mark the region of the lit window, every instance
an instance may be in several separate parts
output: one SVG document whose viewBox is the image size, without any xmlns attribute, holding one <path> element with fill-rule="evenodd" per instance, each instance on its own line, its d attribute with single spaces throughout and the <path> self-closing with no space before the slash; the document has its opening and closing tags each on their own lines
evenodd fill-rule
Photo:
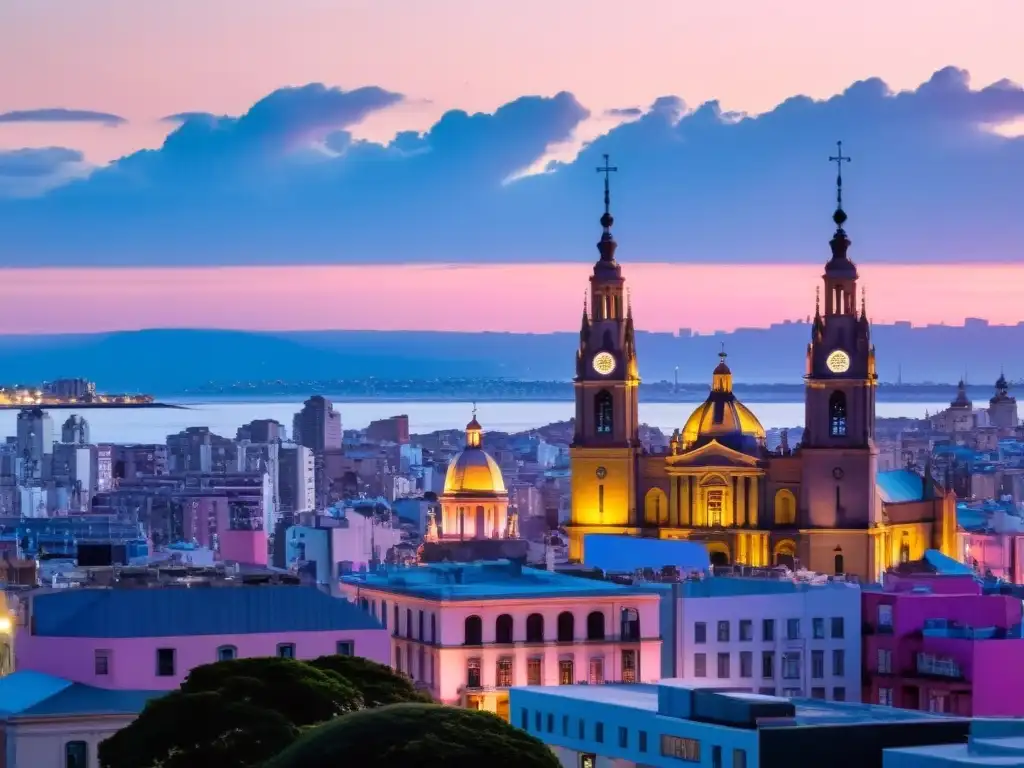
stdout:
<svg viewBox="0 0 1024 768">
<path fill-rule="evenodd" d="M 232 646 L 222 646 L 217 649 L 217 661 L 231 661 L 236 659 L 237 655 L 237 650 L 235 646 Z"/>
<path fill-rule="evenodd" d="M 283 643 L 285 644 L 278 644 L 277 649 L 277 654 L 279 658 L 294 659 L 295 657 L 295 644 Z"/>
</svg>

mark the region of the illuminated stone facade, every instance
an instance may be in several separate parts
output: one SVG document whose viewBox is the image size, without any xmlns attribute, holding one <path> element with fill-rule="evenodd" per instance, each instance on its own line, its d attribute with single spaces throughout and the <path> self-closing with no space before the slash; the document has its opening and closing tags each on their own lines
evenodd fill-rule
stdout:
<svg viewBox="0 0 1024 768">
<path fill-rule="evenodd" d="M 574 441 L 571 448 L 572 500 L 569 559 L 582 560 L 585 533 L 609 533 L 698 540 L 706 544 L 714 562 L 760 566 L 778 564 L 796 565 L 827 574 L 847 573 L 872 581 L 900 560 L 921 558 L 928 547 L 956 556 L 955 498 L 933 482 L 921 480 L 919 497 L 887 503 L 878 487 L 875 436 L 876 367 L 865 305 L 857 302 L 857 270 L 847 253 L 850 243 L 843 226 L 847 217 L 840 205 L 834 216 L 836 230 L 823 277 L 824 308 L 819 297 L 806 356 L 805 429 L 802 443 L 793 451 L 767 452 L 764 430 L 755 415 L 735 397 L 724 353 L 714 373 L 708 398 L 673 436 L 668 455 L 647 453 L 639 441 L 638 393 L 639 377 L 631 306 L 624 298 L 625 284 L 611 232 L 612 218 L 606 209 L 598 259 L 590 279 L 589 310 L 584 310 L 576 366 L 576 412 Z"/>
</svg>

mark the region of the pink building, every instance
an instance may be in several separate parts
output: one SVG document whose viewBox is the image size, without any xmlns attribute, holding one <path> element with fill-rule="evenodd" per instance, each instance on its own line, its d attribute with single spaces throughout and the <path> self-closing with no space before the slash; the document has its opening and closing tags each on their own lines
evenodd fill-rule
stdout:
<svg viewBox="0 0 1024 768">
<path fill-rule="evenodd" d="M 971 570 L 930 550 L 922 561 L 907 564 L 885 576 L 882 590 L 863 592 L 864 648 L 864 701 L 904 708 L 982 717 L 1024 716 L 1024 701 L 1018 693 L 1024 686 L 1024 638 L 1021 633 L 1022 610 L 1021 601 L 1007 595 L 986 594 Z"/>
<path fill-rule="evenodd" d="M 343 577 L 342 589 L 371 616 L 378 617 L 392 632 L 392 667 L 419 682 L 440 702 L 491 711 L 508 718 L 508 690 L 511 686 L 653 681 L 661 678 L 660 594 L 641 588 L 526 568 L 508 561 L 442 563 Z"/>
<path fill-rule="evenodd" d="M 17 669 L 38 671 L 74 682 L 107 689 L 176 690 L 192 667 L 235 658 L 273 656 L 309 659 L 331 654 L 358 655 L 386 664 L 390 659 L 390 638 L 380 622 L 357 607 L 311 587 L 295 586 L 204 586 L 193 588 L 178 586 L 143 588 L 122 587 L 37 590 L 21 603 L 15 641 Z"/>
</svg>

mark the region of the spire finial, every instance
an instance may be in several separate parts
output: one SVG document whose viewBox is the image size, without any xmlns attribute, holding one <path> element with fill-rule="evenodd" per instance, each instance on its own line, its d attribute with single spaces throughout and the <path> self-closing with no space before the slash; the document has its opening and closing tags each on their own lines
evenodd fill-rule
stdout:
<svg viewBox="0 0 1024 768">
<path fill-rule="evenodd" d="M 607 153 L 602 156 L 604 161 L 603 166 L 597 168 L 597 173 L 604 173 L 604 212 L 601 218 L 601 222 L 606 234 L 614 222 L 614 220 L 610 213 L 610 173 L 618 171 L 617 167 L 610 166 L 610 157 Z"/>
<path fill-rule="evenodd" d="M 815 304 L 816 316 L 820 314 L 820 286 L 816 286 L 816 293 Z"/>
<path fill-rule="evenodd" d="M 844 156 L 842 146 L 843 142 L 837 140 L 837 155 L 829 157 L 829 161 L 837 164 L 837 206 L 833 216 L 834 221 L 840 230 L 847 217 L 843 209 L 842 192 L 842 163 L 851 161 L 850 156 Z"/>
<path fill-rule="evenodd" d="M 867 292 L 866 287 L 861 287 L 861 316 L 864 320 L 867 317 L 866 312 L 866 294 Z"/>
<path fill-rule="evenodd" d="M 477 405 L 476 401 L 473 401 L 472 406 L 472 419 L 476 421 L 477 413 Z"/>
<path fill-rule="evenodd" d="M 727 354 L 725 350 L 725 343 L 721 341 L 720 350 L 718 354 L 723 363 L 727 357 Z"/>
</svg>

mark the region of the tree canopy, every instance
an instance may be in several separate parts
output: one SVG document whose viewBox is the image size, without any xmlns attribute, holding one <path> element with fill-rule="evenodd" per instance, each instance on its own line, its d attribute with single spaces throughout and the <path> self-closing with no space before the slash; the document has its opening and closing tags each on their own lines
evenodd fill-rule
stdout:
<svg viewBox="0 0 1024 768">
<path fill-rule="evenodd" d="M 99 760 L 102 768 L 248 768 L 258 766 L 293 742 L 304 728 L 355 710 L 385 702 L 414 700 L 419 696 L 410 682 L 384 666 L 353 657 L 324 657 L 310 663 L 277 657 L 251 658 L 219 662 L 194 668 L 178 690 L 150 702 L 135 721 L 100 744 Z"/>
<path fill-rule="evenodd" d="M 560 768 L 560 762 L 545 744 L 526 732 L 512 726 L 493 714 L 427 703 L 402 703 L 350 713 L 309 730 L 294 743 L 266 764 L 264 768 L 340 768 L 344 766 L 373 766 L 377 768 L 408 768 L 412 766 L 443 766 L 447 768 L 477 768 L 483 764 L 491 768 Z"/>
</svg>

